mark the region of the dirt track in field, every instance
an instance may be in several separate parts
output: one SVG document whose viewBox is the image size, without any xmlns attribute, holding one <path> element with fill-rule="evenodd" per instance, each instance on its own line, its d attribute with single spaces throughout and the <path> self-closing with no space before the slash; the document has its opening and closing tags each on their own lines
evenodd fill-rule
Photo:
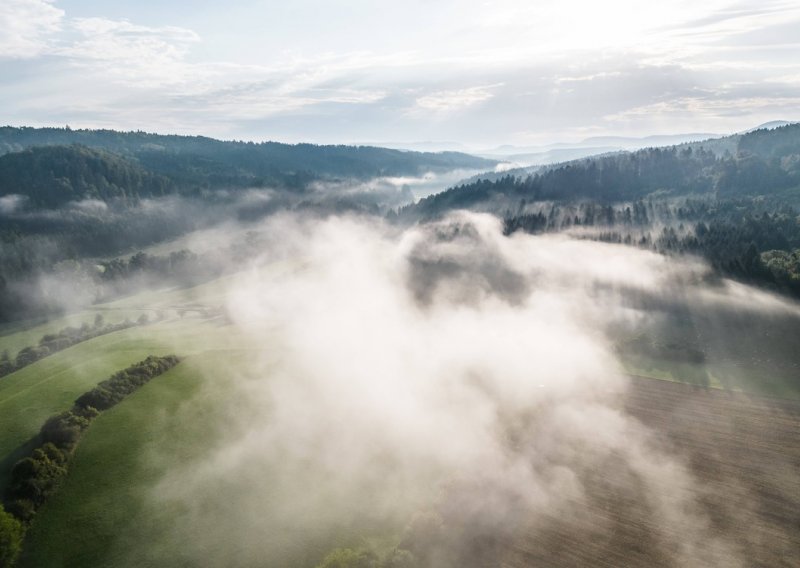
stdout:
<svg viewBox="0 0 800 568">
<path fill-rule="evenodd" d="M 731 552 L 729 565 L 753 567 L 800 567 L 800 403 L 760 398 L 662 381 L 634 378 L 625 405 L 625 411 L 649 427 L 661 448 L 686 465 L 693 475 L 692 499 L 714 535 L 718 535 Z M 675 547 L 681 536 L 665 528 L 653 511 L 638 479 L 622 462 L 611 456 L 601 466 L 581 476 L 587 490 L 588 502 L 537 521 L 536 525 L 522 529 L 516 537 L 499 548 L 505 552 L 489 565 L 513 568 L 534 566 L 549 567 L 686 567 L 686 561 L 678 562 Z M 708 562 L 697 559 L 695 566 L 711 566 Z"/>
</svg>

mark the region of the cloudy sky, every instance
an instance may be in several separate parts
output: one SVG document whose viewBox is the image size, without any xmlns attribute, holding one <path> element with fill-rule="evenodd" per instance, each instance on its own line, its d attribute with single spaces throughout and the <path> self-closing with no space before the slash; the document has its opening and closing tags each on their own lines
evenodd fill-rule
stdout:
<svg viewBox="0 0 800 568">
<path fill-rule="evenodd" d="M 237 139 L 330 142 L 372 142 L 455 141 L 475 150 L 500 144 L 533 145 L 555 141 L 573 141 L 596 135 L 635 135 L 738 131 L 773 119 L 800 120 L 800 3 L 796 0 L 665 0 L 655 3 L 632 0 L 403 0 L 247 0 L 223 2 L 207 0 L 119 0 L 1 0 L 0 13 L 0 123 L 18 125 L 63 125 L 198 134 Z"/>
</svg>

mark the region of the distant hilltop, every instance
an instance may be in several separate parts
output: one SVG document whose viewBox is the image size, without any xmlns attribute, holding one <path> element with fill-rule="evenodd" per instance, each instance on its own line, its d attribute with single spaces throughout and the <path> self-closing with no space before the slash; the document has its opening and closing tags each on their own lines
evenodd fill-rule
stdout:
<svg viewBox="0 0 800 568">
<path fill-rule="evenodd" d="M 193 194 L 210 191 L 249 188 L 270 188 L 302 193 L 311 183 L 321 181 L 366 180 L 382 177 L 420 176 L 430 172 L 441 173 L 464 169 L 491 170 L 499 161 L 456 152 L 416 152 L 366 146 L 295 144 L 264 142 L 223 141 L 201 136 L 160 135 L 140 131 L 128 132 L 90 129 L 10 127 L 0 127 L 0 197 L 14 195 L 26 197 L 29 205 L 36 207 L 55 207 L 71 201 L 94 199 L 103 201 L 167 195 L 172 193 Z"/>
<path fill-rule="evenodd" d="M 787 126 L 798 123 L 798 121 L 773 120 L 773 121 L 767 122 L 753 128 L 740 132 L 743 134 L 749 133 L 758 130 L 768 130 L 782 127 Z"/>
</svg>

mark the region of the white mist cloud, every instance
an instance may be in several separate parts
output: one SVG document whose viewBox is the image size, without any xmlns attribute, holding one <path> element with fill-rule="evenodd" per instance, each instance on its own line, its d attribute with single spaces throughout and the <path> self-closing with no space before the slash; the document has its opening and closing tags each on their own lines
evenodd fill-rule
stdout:
<svg viewBox="0 0 800 568">
<path fill-rule="evenodd" d="M 93 199 L 84 199 L 84 200 L 72 202 L 68 205 L 71 209 L 89 214 L 102 214 L 109 210 L 107 203 L 101 200 Z"/>
<path fill-rule="evenodd" d="M 434 92 L 418 98 L 416 102 L 418 108 L 439 113 L 446 113 L 458 111 L 490 99 L 493 95 L 492 90 L 503 85 L 499 84 L 497 85 L 477 86 L 454 90 Z"/>
<path fill-rule="evenodd" d="M 707 271 L 701 264 L 684 266 L 647 251 L 556 236 L 503 236 L 498 219 L 464 213 L 436 224 L 401 232 L 374 221 L 335 218 L 311 223 L 285 216 L 271 218 L 266 232 L 274 240 L 265 257 L 286 267 L 279 273 L 256 268 L 232 280 L 227 295 L 227 312 L 256 361 L 233 372 L 230 409 L 219 422 L 219 437 L 206 457 L 167 473 L 153 495 L 158 504 L 184 511 L 174 526 L 174 536 L 196 563 L 244 566 L 287 561 L 283 555 L 309 547 L 336 528 L 365 522 L 406 524 L 415 512 L 437 508 L 453 539 L 443 543 L 439 566 L 456 563 L 470 538 L 510 538 L 518 529 L 583 506 L 592 495 L 586 480 L 612 461 L 633 480 L 619 491 L 642 488 L 653 529 L 679 566 L 739 565 L 736 544 L 715 533 L 696 499 L 704 491 L 680 461 L 659 448 L 645 428 L 620 410 L 627 383 L 606 332 L 610 325 L 643 316 L 622 301 L 631 290 L 649 293 L 692 284 Z"/>
<path fill-rule="evenodd" d="M 0 213 L 5 214 L 11 214 L 16 212 L 21 207 L 22 207 L 27 200 L 27 196 L 16 194 L 11 194 L 0 197 Z"/>
</svg>

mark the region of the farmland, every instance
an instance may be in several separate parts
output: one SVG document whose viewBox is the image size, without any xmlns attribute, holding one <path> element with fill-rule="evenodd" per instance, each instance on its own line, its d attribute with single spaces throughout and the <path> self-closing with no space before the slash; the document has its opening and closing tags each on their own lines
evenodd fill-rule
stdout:
<svg viewBox="0 0 800 568">
<path fill-rule="evenodd" d="M 729 564 L 756 567 L 792 567 L 800 561 L 800 480 L 797 475 L 800 465 L 800 404 L 777 399 L 761 398 L 698 388 L 680 383 L 638 378 L 632 380 L 625 405 L 626 411 L 652 429 L 656 443 L 665 447 L 687 465 L 698 482 L 690 489 L 709 521 L 713 534 L 723 535 L 736 544 Z M 635 489 L 637 485 L 623 464 L 609 460 L 601 471 L 587 472 L 584 478 L 592 496 L 588 505 L 551 518 L 508 541 L 501 566 L 518 567 L 545 564 L 549 566 L 673 566 L 672 550 L 664 549 L 658 538 L 659 523 L 646 496 Z"/>
</svg>

